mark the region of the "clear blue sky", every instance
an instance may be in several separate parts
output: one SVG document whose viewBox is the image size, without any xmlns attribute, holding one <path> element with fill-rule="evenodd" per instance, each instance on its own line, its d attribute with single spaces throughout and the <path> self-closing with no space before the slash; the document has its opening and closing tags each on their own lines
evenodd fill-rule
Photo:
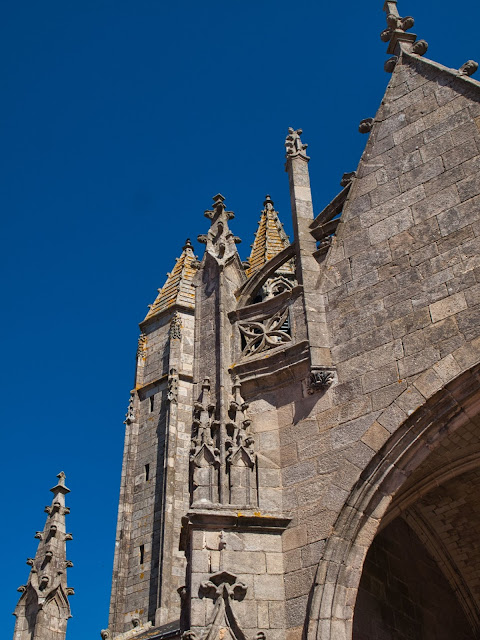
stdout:
<svg viewBox="0 0 480 640">
<path fill-rule="evenodd" d="M 0 39 L 2 101 L 0 105 L 0 193 L 2 217 L 2 369 L 3 415 L 1 484 L 5 526 L 1 528 L 3 578 L 0 585 L 5 638 L 12 638 L 17 586 L 25 582 L 29 572 L 24 560 L 36 551 L 35 531 L 44 526 L 43 506 L 49 503 L 56 473 L 64 469 L 70 489 L 68 527 L 75 535 L 68 552 L 76 567 L 69 570 L 69 584 L 76 589 L 67 639 L 97 638 L 107 621 L 124 429 L 123 421 L 133 377 L 139 323 L 189 235 L 193 240 L 209 226 L 202 214 L 218 191 L 237 215 L 231 227 L 242 238 L 241 257 L 247 256 L 265 194 L 270 193 L 288 230 L 291 226 L 283 143 L 288 126 L 302 127 L 309 150 L 315 209 L 317 213 L 338 191 L 341 174 L 355 169 L 367 137 L 358 133 L 358 121 L 375 114 L 389 76 L 382 70 L 387 48 L 378 37 L 385 24 L 381 0 L 337 3 L 300 0 L 194 1 L 128 0 L 26 1 L 3 3 Z M 429 42 L 428 56 L 456 69 L 469 58 L 480 59 L 478 39 L 480 3 L 400 0 L 399 13 L 416 17 L 415 33 Z"/>
</svg>

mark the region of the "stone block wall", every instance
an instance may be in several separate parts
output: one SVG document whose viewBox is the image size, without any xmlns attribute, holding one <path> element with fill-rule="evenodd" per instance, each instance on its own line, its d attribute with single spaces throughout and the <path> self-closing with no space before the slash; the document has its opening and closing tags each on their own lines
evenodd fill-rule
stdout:
<svg viewBox="0 0 480 640">
<path fill-rule="evenodd" d="M 115 584 L 112 593 L 111 626 L 114 618 L 116 633 L 132 629 L 132 621 L 137 618 L 144 624 L 148 619 L 162 624 L 179 618 L 180 612 L 180 597 L 177 591 L 185 582 L 185 556 L 178 548 L 182 516 L 188 511 L 189 501 L 188 474 L 188 456 L 190 447 L 193 355 L 193 313 L 178 312 L 176 318 L 180 328 L 180 337 L 172 340 L 170 328 L 173 312 L 150 322 L 144 327 L 145 339 L 137 361 L 135 424 L 129 427 L 135 433 L 131 439 L 127 438 L 124 459 L 125 469 L 119 515 L 118 546 L 115 563 L 124 562 L 123 598 L 115 594 L 116 610 L 113 606 Z M 175 370 L 175 389 L 171 388 L 171 370 Z"/>
<path fill-rule="evenodd" d="M 333 388 L 308 397 L 300 382 L 294 380 L 287 392 L 279 391 L 271 402 L 276 408 L 282 471 L 283 511 L 293 519 L 283 538 L 285 570 L 286 620 L 289 638 L 300 638 L 305 629 L 318 563 L 335 523 L 353 487 L 374 455 L 418 407 L 442 387 L 480 360 L 480 90 L 477 83 L 448 72 L 436 64 L 405 54 L 402 63 L 398 63 L 375 121 L 332 246 L 323 265 L 319 292 L 326 297 L 333 363 L 339 376 Z"/>
<path fill-rule="evenodd" d="M 208 526 L 207 530 L 192 530 L 190 555 L 191 569 L 191 629 L 200 635 L 215 617 L 215 596 L 205 591 L 205 584 L 215 579 L 215 574 L 227 573 L 235 575 L 236 582 L 230 579 L 233 584 L 240 583 L 245 587 L 231 599 L 231 608 L 240 628 L 249 640 L 253 640 L 258 632 L 262 632 L 273 640 L 283 640 L 285 636 L 285 623 L 282 542 L 280 532 L 258 531 L 249 531 L 238 526 L 232 531 L 227 528 Z M 233 628 L 224 621 L 222 626 Z"/>
</svg>

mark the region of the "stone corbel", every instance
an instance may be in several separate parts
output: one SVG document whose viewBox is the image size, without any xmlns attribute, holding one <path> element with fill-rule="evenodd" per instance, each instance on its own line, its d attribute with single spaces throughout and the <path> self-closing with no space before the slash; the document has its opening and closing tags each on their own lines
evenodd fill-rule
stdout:
<svg viewBox="0 0 480 640">
<path fill-rule="evenodd" d="M 308 378 L 306 382 L 306 386 L 307 392 L 310 395 L 320 391 L 324 391 L 330 387 L 333 383 L 335 379 L 335 374 L 333 370 L 329 369 L 316 369 L 311 371 Z"/>
</svg>

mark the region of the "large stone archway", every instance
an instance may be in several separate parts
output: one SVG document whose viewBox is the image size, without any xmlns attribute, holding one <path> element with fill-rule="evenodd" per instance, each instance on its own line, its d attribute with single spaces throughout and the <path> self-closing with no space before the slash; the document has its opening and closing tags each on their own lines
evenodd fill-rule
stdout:
<svg viewBox="0 0 480 640">
<path fill-rule="evenodd" d="M 356 599 L 365 557 L 377 532 L 429 492 L 436 485 L 478 468 L 480 459 L 480 366 L 476 366 L 457 378 L 432 397 L 408 419 L 386 443 L 362 474 L 340 513 L 317 570 L 310 610 L 308 630 L 309 640 L 325 639 L 348 640 L 352 637 L 352 624 Z M 435 463 L 429 464 L 437 450 L 441 452 L 442 446 L 445 452 L 450 452 L 441 468 L 435 469 Z M 457 448 L 454 443 L 455 434 L 470 432 L 464 447 Z"/>
</svg>

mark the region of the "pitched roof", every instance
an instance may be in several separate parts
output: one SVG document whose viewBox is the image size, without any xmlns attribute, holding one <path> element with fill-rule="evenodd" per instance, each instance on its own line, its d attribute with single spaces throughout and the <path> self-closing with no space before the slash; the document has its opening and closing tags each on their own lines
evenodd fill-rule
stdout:
<svg viewBox="0 0 480 640">
<path fill-rule="evenodd" d="M 267 195 L 264 204 L 264 208 L 261 213 L 258 230 L 257 230 L 249 259 L 249 265 L 246 271 L 247 278 L 251 276 L 267 262 L 290 244 L 289 240 L 279 219 L 278 214 L 274 209 L 274 204 L 269 195 Z M 290 261 L 283 265 L 279 270 L 286 273 L 294 273 L 294 268 Z"/>
<path fill-rule="evenodd" d="M 167 280 L 159 292 L 153 304 L 149 305 L 150 309 L 145 319 L 146 320 L 158 314 L 175 305 L 194 309 L 195 299 L 195 290 L 193 284 L 193 278 L 196 272 L 193 264 L 196 260 L 191 242 L 188 238 L 181 255 L 177 260 L 172 272 L 167 275 Z"/>
</svg>

